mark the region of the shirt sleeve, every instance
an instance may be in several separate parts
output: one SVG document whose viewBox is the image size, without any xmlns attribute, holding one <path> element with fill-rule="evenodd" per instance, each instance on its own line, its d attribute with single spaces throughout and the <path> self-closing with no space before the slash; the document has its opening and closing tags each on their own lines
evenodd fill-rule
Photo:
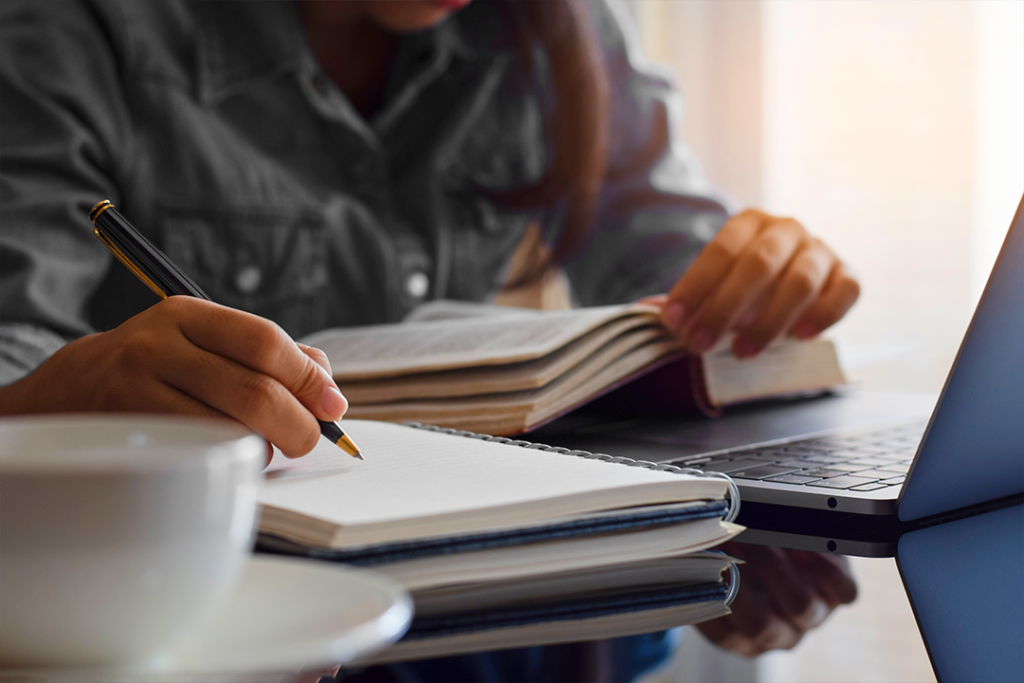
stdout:
<svg viewBox="0 0 1024 683">
<path fill-rule="evenodd" d="M 113 42 L 110 22 L 79 3 L 4 2 L 0 19 L 0 129 L 4 138 L 0 153 L 0 384 L 7 384 L 30 372 L 68 340 L 91 332 L 86 308 L 112 260 L 92 234 L 87 212 L 99 199 L 118 201 L 113 160 L 109 152 L 129 128 L 120 84 L 121 66 Z"/>
<path fill-rule="evenodd" d="M 728 217 L 727 199 L 707 182 L 693 154 L 672 135 L 671 122 L 683 104 L 669 77 L 642 59 L 627 7 L 613 0 L 591 3 L 593 23 L 603 47 L 610 87 L 609 152 L 607 176 L 596 207 L 596 218 L 584 247 L 564 265 L 576 300 L 580 305 L 598 305 L 630 301 L 669 290 Z"/>
</svg>

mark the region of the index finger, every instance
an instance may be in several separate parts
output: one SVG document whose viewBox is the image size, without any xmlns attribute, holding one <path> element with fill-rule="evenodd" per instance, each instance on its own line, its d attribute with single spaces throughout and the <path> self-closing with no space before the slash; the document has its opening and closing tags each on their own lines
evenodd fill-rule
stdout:
<svg viewBox="0 0 1024 683">
<path fill-rule="evenodd" d="M 179 305 L 200 306 L 191 312 L 178 318 L 181 331 L 193 344 L 213 354 L 230 359 L 256 372 L 269 376 L 278 382 L 301 402 L 313 415 L 322 420 L 336 420 L 344 412 L 345 402 L 328 371 L 301 349 L 281 327 L 271 321 L 253 314 L 226 307 L 210 302 L 193 299 Z M 171 303 L 176 297 L 172 297 L 166 301 Z"/>
<path fill-rule="evenodd" d="M 672 330 L 678 330 L 711 295 L 724 280 L 746 245 L 760 230 L 764 222 L 764 214 L 755 210 L 747 210 L 730 218 L 709 243 L 705 246 L 691 265 L 669 293 L 664 315 L 664 323 Z"/>
</svg>

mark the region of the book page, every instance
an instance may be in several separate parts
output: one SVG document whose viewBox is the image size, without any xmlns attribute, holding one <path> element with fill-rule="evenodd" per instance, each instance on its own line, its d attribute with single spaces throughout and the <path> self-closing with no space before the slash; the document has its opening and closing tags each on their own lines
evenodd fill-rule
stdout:
<svg viewBox="0 0 1024 683">
<path fill-rule="evenodd" d="M 543 314 L 542 310 L 536 309 L 498 305 L 490 303 L 443 299 L 426 302 L 416 307 L 403 318 L 403 322 L 422 322 L 436 320 L 448 320 L 468 318 L 520 315 L 534 315 Z"/>
<path fill-rule="evenodd" d="M 352 459 L 324 439 L 311 454 L 291 461 L 275 452 L 260 498 L 262 504 L 330 522 L 351 535 L 346 545 L 372 544 L 425 535 L 446 535 L 520 524 L 616 507 L 721 498 L 727 485 L 724 481 L 628 466 L 378 422 L 344 420 L 343 427 L 362 450 L 365 461 Z"/>
<path fill-rule="evenodd" d="M 822 390 L 846 383 L 833 344 L 828 338 L 803 341 L 787 338 L 771 344 L 758 356 L 748 359 L 736 359 L 728 347 L 714 349 L 702 357 L 709 400 L 716 406 L 802 392 Z"/>
<path fill-rule="evenodd" d="M 607 324 L 554 352 L 536 360 L 496 366 L 489 365 L 366 381 L 348 381 L 342 386 L 351 408 L 399 400 L 451 398 L 538 389 L 549 384 L 582 363 L 593 364 L 594 357 L 614 358 L 642 344 L 665 334 L 660 324 L 638 327 L 633 319 L 622 319 Z"/>
<path fill-rule="evenodd" d="M 330 359 L 335 379 L 339 381 L 393 376 L 413 372 L 516 362 L 537 358 L 552 352 L 605 323 L 620 317 L 637 316 L 639 324 L 648 323 L 657 310 L 647 305 L 597 307 L 509 316 L 489 316 L 335 329 L 319 332 L 303 339 L 304 343 L 322 349 Z"/>
</svg>

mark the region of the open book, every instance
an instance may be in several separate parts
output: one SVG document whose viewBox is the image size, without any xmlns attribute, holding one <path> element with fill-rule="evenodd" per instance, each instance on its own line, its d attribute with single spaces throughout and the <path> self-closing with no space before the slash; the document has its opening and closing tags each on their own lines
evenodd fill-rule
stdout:
<svg viewBox="0 0 1024 683">
<path fill-rule="evenodd" d="M 511 435 L 525 432 L 647 374 L 641 392 L 626 393 L 616 405 L 634 410 L 673 410 L 685 405 L 712 415 L 723 405 L 787 394 L 822 390 L 845 382 L 831 341 L 780 341 L 754 359 L 736 360 L 724 345 L 697 358 L 686 358 L 677 340 L 660 325 L 657 308 L 643 304 L 548 311 L 441 302 L 430 305 L 418 318 L 397 324 L 326 330 L 302 340 L 327 352 L 334 376 L 350 404 L 348 417 L 399 422 L 413 421 L 498 435 Z"/>
</svg>

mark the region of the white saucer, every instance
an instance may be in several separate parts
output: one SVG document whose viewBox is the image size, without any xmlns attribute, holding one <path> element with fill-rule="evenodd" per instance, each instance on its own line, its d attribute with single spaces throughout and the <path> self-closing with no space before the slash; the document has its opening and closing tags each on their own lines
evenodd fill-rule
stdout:
<svg viewBox="0 0 1024 683">
<path fill-rule="evenodd" d="M 343 664 L 377 651 L 397 640 L 407 629 L 412 617 L 412 603 L 406 591 L 397 583 L 378 573 L 315 561 L 286 558 L 257 556 L 250 558 L 238 588 L 221 613 L 185 643 L 154 660 L 131 666 L 124 665 L 102 669 L 0 669 L 0 680 L 158 680 L 165 676 L 181 677 L 191 674 L 274 672 L 294 671 L 322 665 Z"/>
</svg>

